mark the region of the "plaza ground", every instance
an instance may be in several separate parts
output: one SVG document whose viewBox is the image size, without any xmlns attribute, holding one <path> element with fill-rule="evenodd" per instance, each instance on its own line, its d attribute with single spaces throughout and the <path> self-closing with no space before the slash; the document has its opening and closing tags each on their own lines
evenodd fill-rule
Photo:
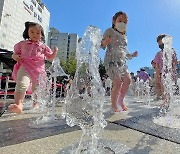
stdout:
<svg viewBox="0 0 180 154">
<path fill-rule="evenodd" d="M 104 107 L 104 114 L 108 124 L 104 131 L 102 135 L 102 139 L 114 141 L 117 143 L 125 145 L 130 149 L 127 153 L 142 154 L 180 154 L 180 129 L 176 129 L 165 127 L 158 125 L 154 124 L 152 120 L 155 115 L 159 112 L 158 107 L 160 102 L 152 102 L 148 105 L 143 102 L 138 102 L 134 100 L 130 97 L 125 99 L 129 109 L 127 112 L 119 113 L 114 114 L 110 108 L 110 100 L 108 97 Z M 60 154 L 62 150 L 67 148 L 73 145 L 78 143 L 82 134 L 81 129 L 77 126 L 69 127 L 62 118 L 62 124 L 51 127 L 42 127 L 36 128 L 30 127 L 30 123 L 37 117 L 40 115 L 39 113 L 31 112 L 30 113 L 31 109 L 26 109 L 22 115 L 18 115 L 11 113 L 7 112 L 0 117 L 0 154 Z M 62 103 L 56 103 L 56 114 L 61 116 Z"/>
</svg>

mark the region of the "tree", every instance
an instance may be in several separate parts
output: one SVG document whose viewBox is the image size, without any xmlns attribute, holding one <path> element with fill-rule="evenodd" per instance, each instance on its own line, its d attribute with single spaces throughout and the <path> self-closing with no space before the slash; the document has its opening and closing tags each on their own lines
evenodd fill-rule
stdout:
<svg viewBox="0 0 180 154">
<path fill-rule="evenodd" d="M 72 52 L 69 56 L 69 57 L 67 61 L 67 66 L 66 64 L 67 68 L 67 73 L 72 76 L 74 76 L 76 71 L 77 60 L 76 59 L 74 54 Z"/>
<path fill-rule="evenodd" d="M 60 64 L 64 71 L 67 73 L 66 68 L 66 61 L 64 60 L 60 60 Z"/>
<path fill-rule="evenodd" d="M 60 62 L 61 66 L 65 72 L 69 75 L 74 76 L 75 75 L 77 62 L 74 54 L 72 53 L 68 56 L 70 57 L 66 60 L 68 61 L 62 60 Z"/>
</svg>

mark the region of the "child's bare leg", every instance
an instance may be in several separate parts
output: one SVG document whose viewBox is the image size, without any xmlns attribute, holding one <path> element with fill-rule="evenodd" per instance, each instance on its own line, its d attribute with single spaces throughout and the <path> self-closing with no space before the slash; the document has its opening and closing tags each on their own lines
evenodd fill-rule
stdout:
<svg viewBox="0 0 180 154">
<path fill-rule="evenodd" d="M 162 84 L 158 83 L 156 85 L 156 92 L 157 98 L 160 98 L 162 95 L 161 85 Z"/>
<path fill-rule="evenodd" d="M 19 92 L 15 92 L 14 96 L 15 102 L 16 103 L 9 106 L 9 111 L 12 112 L 20 114 L 22 113 L 23 105 L 22 103 L 24 99 L 25 95 L 25 93 Z"/>
<path fill-rule="evenodd" d="M 113 111 L 117 112 L 121 112 L 120 111 L 117 106 L 117 101 L 119 93 L 121 86 L 121 82 L 120 78 L 117 78 L 113 80 L 113 86 L 111 91 L 111 95 L 112 107 Z"/>
<path fill-rule="evenodd" d="M 35 95 L 34 93 L 33 100 L 33 108 L 36 109 L 38 108 L 37 97 L 36 93 Z"/>
<path fill-rule="evenodd" d="M 38 108 L 37 95 L 38 94 L 34 93 L 37 87 L 38 86 L 36 82 L 32 82 L 32 87 L 33 101 L 33 108 L 36 109 Z"/>
<path fill-rule="evenodd" d="M 158 98 L 163 97 L 161 98 L 165 99 L 164 92 L 164 88 L 163 84 L 161 80 L 161 75 L 157 76 L 155 81 L 156 83 L 156 94 Z"/>
<path fill-rule="evenodd" d="M 124 101 L 123 101 L 126 94 L 128 90 L 129 86 L 131 82 L 131 79 L 128 73 L 126 73 L 122 78 L 123 83 L 122 84 L 121 91 L 120 89 L 120 94 L 118 102 L 119 105 L 121 105 L 122 109 L 125 111 L 128 109 L 124 103 Z"/>
</svg>

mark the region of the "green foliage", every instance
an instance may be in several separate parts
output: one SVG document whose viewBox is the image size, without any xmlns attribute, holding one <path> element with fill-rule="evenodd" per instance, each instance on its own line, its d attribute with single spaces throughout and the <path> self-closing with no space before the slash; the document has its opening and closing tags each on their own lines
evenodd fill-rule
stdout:
<svg viewBox="0 0 180 154">
<path fill-rule="evenodd" d="M 60 60 L 60 64 L 64 71 L 68 74 L 72 76 L 74 76 L 76 71 L 77 62 L 74 54 L 70 54 L 69 58 L 66 62 L 65 60 Z M 106 73 L 105 67 L 103 62 L 100 58 L 99 72 L 101 77 L 105 75 Z M 82 76 L 86 75 L 86 70 L 88 66 L 86 65 L 88 64 L 83 64 L 79 70 L 82 70 L 79 72 L 83 73 L 81 74 Z"/>
<path fill-rule="evenodd" d="M 70 54 L 70 55 L 67 61 L 63 60 L 60 61 L 61 66 L 66 73 L 72 76 L 74 76 L 75 75 L 77 62 L 74 54 Z"/>
</svg>

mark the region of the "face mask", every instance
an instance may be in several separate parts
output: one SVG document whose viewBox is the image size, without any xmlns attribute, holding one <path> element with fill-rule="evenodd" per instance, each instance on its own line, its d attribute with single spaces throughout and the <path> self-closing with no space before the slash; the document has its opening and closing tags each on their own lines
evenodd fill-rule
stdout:
<svg viewBox="0 0 180 154">
<path fill-rule="evenodd" d="M 117 24 L 116 22 L 115 28 L 120 32 L 126 32 L 126 30 L 127 24 L 123 22 L 118 22 Z"/>
<path fill-rule="evenodd" d="M 162 51 L 164 48 L 164 44 L 160 44 L 162 45 L 159 45 L 159 47 Z"/>
</svg>

